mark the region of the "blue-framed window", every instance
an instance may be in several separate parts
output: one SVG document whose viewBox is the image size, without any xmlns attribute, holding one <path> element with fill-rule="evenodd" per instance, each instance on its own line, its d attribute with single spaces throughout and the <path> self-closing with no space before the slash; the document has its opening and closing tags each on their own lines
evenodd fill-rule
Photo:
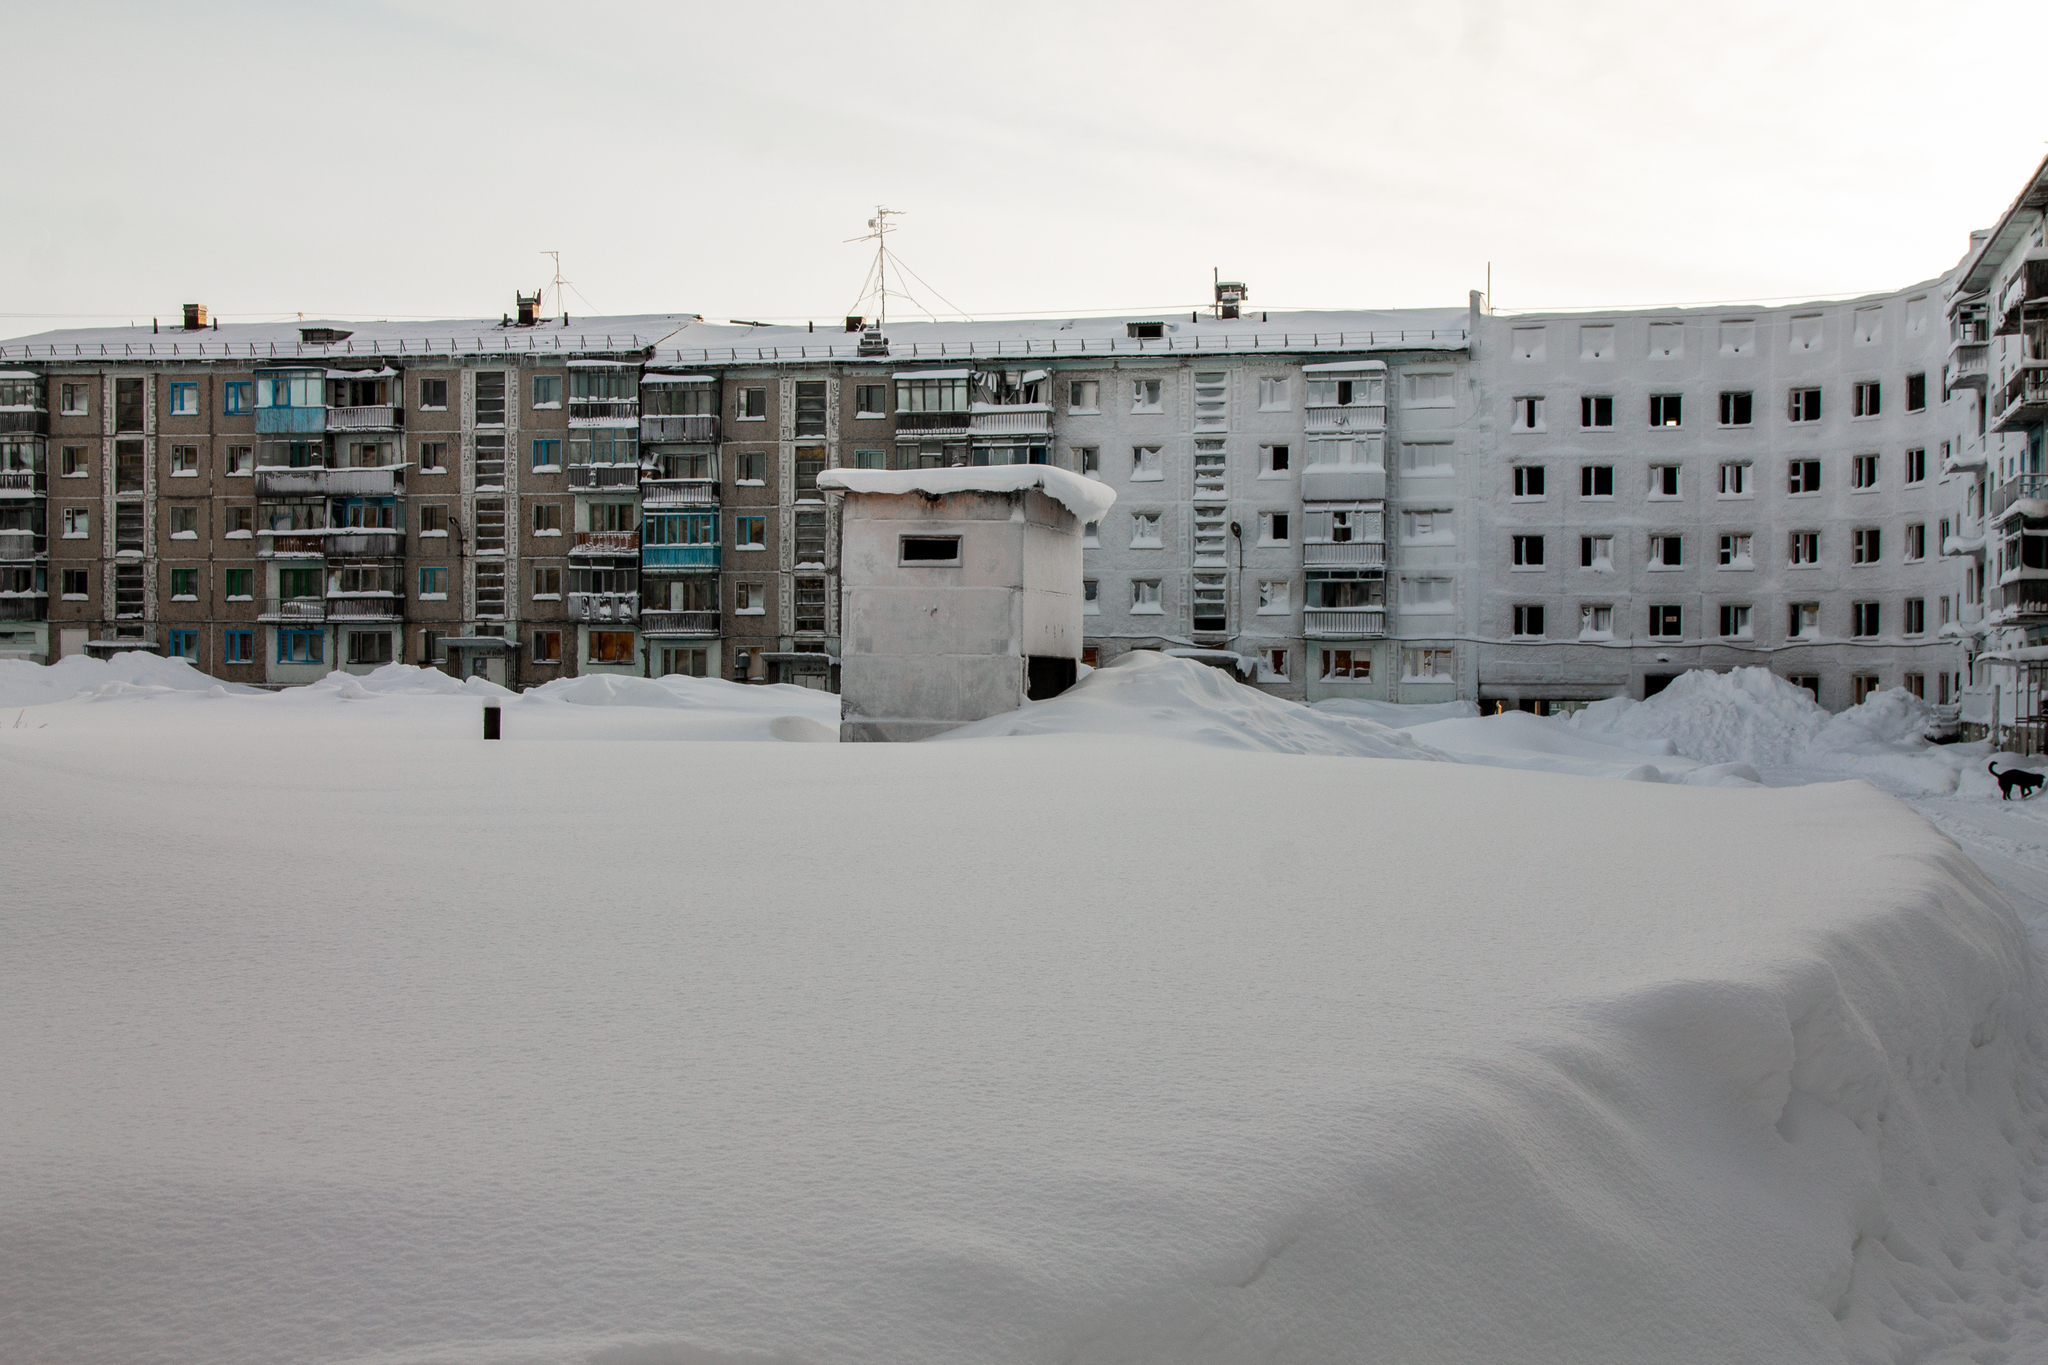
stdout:
<svg viewBox="0 0 2048 1365">
<path fill-rule="evenodd" d="M 649 514 L 642 521 L 643 545 L 718 545 L 717 513 L 691 513 L 686 514 Z"/>
<path fill-rule="evenodd" d="M 168 633 L 168 657 L 196 660 L 198 656 L 198 632 L 190 630 L 173 630 Z"/>
<path fill-rule="evenodd" d="M 234 630 L 223 633 L 223 662 L 234 664 L 246 664 L 254 662 L 254 632 L 245 630 Z"/>
<path fill-rule="evenodd" d="M 174 416 L 199 416 L 198 386 L 196 382 L 175 382 L 168 385 L 170 409 L 170 414 Z"/>
<path fill-rule="evenodd" d="M 560 466 L 562 454 L 561 450 L 562 442 L 558 439 L 535 439 L 532 443 L 532 467 L 536 472 L 557 470 Z"/>
<path fill-rule="evenodd" d="M 317 664 L 323 662 L 324 650 L 324 631 L 280 630 L 277 634 L 277 662 L 284 663 Z"/>
<path fill-rule="evenodd" d="M 254 386 L 252 381 L 230 381 L 223 384 L 223 410 L 225 415 L 245 415 L 253 411 L 254 401 L 253 392 Z"/>
<path fill-rule="evenodd" d="M 403 505 L 390 498 L 361 498 L 357 499 L 336 499 L 332 501 L 329 525 L 334 528 L 369 529 L 405 529 Z"/>
<path fill-rule="evenodd" d="M 444 598 L 448 589 L 448 569 L 444 566 L 423 566 L 419 573 L 419 593 L 422 598 L 439 596 Z"/>
</svg>

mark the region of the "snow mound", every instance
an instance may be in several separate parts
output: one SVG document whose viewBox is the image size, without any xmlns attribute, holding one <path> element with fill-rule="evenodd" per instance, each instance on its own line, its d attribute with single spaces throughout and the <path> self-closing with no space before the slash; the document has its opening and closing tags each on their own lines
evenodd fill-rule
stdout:
<svg viewBox="0 0 2048 1365">
<path fill-rule="evenodd" d="M 207 693 L 217 686 L 230 694 L 259 694 L 260 689 L 220 681 L 199 671 L 183 659 L 166 658 L 142 651 L 125 651 L 105 660 L 73 655 L 46 666 L 19 660 L 0 660 L 0 707 L 20 707 L 49 704 L 81 696 L 121 696 L 167 691 Z"/>
<path fill-rule="evenodd" d="M 1753 785 L 1758 781 L 1754 769 L 1741 764 L 1707 766 L 1686 758 L 1673 757 L 1657 764 L 1644 764 L 1641 749 L 1625 747 L 1574 732 L 1556 721 L 1515 710 L 1488 716 L 1440 720 L 1408 727 L 1406 734 L 1463 762 L 1487 766 L 1627 780 L 1727 786 Z"/>
<path fill-rule="evenodd" d="M 1310 704 L 1312 709 L 1336 715 L 1369 720 L 1398 730 L 1439 721 L 1478 717 L 1480 712 L 1476 703 L 1466 700 L 1436 703 L 1403 704 L 1366 699 L 1324 699 Z"/>
<path fill-rule="evenodd" d="M 1582 734 L 1646 752 L 1676 754 L 1711 763 L 1743 762 L 1758 766 L 1779 766 L 1795 760 L 1829 721 L 1829 714 L 1807 691 L 1759 666 L 1719 673 L 1697 670 L 1683 673 L 1658 694 L 1638 703 L 1622 697 L 1592 704 L 1565 722 Z"/>
<path fill-rule="evenodd" d="M 528 690 L 523 696 L 530 701 L 567 703 L 582 706 L 616 706 L 798 714 L 837 727 L 840 702 L 835 694 L 788 684 L 761 685 L 679 675 L 650 678 L 602 674 L 595 674 L 569 679 L 560 679 Z"/>
<path fill-rule="evenodd" d="M 482 678 L 456 679 L 440 669 L 394 663 L 382 666 L 368 674 L 359 676 L 335 672 L 284 695 L 315 699 L 328 695 L 341 700 L 355 700 L 383 696 L 476 696 L 490 698 L 508 698 L 516 695 L 511 690 Z"/>
<path fill-rule="evenodd" d="M 1369 720 L 1333 714 L 1275 697 L 1238 682 L 1219 669 L 1152 651 L 1134 650 L 1091 672 L 1059 696 L 935 736 L 938 741 L 1079 733 L 1167 738 L 1220 748 L 1283 753 L 1450 761 L 1448 756 L 1402 732 Z"/>
</svg>

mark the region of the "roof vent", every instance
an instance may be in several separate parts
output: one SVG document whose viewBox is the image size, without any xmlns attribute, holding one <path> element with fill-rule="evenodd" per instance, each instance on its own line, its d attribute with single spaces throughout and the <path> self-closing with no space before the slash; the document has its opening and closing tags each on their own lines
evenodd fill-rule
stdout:
<svg viewBox="0 0 2048 1365">
<path fill-rule="evenodd" d="M 541 291 L 537 289 L 531 297 L 515 291 L 518 319 L 517 325 L 523 327 L 532 327 L 536 324 L 538 307 L 541 297 Z"/>
<path fill-rule="evenodd" d="M 882 332 L 880 322 L 868 323 L 861 332 L 857 348 L 857 356 L 886 356 L 890 353 L 888 340 Z"/>
<path fill-rule="evenodd" d="M 859 316 L 846 316 L 844 330 L 848 333 L 856 333 L 862 330 L 864 319 Z"/>
<path fill-rule="evenodd" d="M 347 339 L 353 335 L 351 331 L 327 327 L 301 327 L 300 331 L 302 344 L 313 345 L 328 345 L 338 343 Z"/>
<path fill-rule="evenodd" d="M 1161 339 L 1164 334 L 1164 323 L 1156 321 L 1127 323 L 1127 338 L 1132 339 Z"/>
<path fill-rule="evenodd" d="M 183 306 L 184 320 L 184 330 L 202 330 L 208 326 L 208 310 L 206 305 L 189 303 Z"/>
<path fill-rule="evenodd" d="M 1242 282 L 1232 281 L 1226 282 L 1219 279 L 1214 282 L 1215 310 L 1220 319 L 1236 319 L 1240 317 L 1240 306 L 1248 297 L 1248 287 Z"/>
</svg>

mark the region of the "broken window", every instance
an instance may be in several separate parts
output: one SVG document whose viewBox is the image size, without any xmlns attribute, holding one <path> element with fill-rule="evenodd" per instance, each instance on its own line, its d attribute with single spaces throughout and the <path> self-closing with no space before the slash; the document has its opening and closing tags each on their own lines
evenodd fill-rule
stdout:
<svg viewBox="0 0 2048 1365">
<path fill-rule="evenodd" d="M 1649 496 L 1653 498 L 1675 498 L 1680 496 L 1680 465 L 1654 465 L 1649 467 Z"/>
<path fill-rule="evenodd" d="M 1795 460 L 1788 463 L 1788 493 L 1793 494 L 1817 493 L 1821 486 L 1821 462 L 1817 460 Z"/>
<path fill-rule="evenodd" d="M 1134 579 L 1131 584 L 1132 592 L 1131 614 L 1161 614 L 1161 585 L 1158 579 Z"/>
<path fill-rule="evenodd" d="M 1813 387 L 1792 389 L 1788 398 L 1788 420 L 1794 423 L 1816 422 L 1820 420 L 1822 408 L 1821 401 L 1821 389 Z"/>
<path fill-rule="evenodd" d="M 1746 638 L 1751 636 L 1751 606 L 1738 604 L 1722 604 L 1719 608 L 1719 635 L 1726 638 Z"/>
<path fill-rule="evenodd" d="M 1818 563 L 1819 531 L 1791 531 L 1789 541 L 1789 563 L 1796 565 L 1812 565 Z"/>
<path fill-rule="evenodd" d="M 1863 454 L 1853 457 L 1852 466 L 1852 488 L 1862 490 L 1875 489 L 1878 481 L 1878 454 Z"/>
<path fill-rule="evenodd" d="M 1132 449 L 1132 471 L 1130 476 L 1132 480 L 1157 480 L 1163 478 L 1161 446 L 1139 446 Z"/>
<path fill-rule="evenodd" d="M 1203 632 L 1223 632 L 1227 630 L 1227 575 L 1198 573 L 1193 576 L 1192 629 Z"/>
<path fill-rule="evenodd" d="M 1582 567 L 1605 570 L 1612 568 L 1613 550 L 1613 537 L 1609 535 L 1581 537 L 1581 557 Z"/>
<path fill-rule="evenodd" d="M 1511 429 L 1523 431 L 1544 431 L 1544 399 L 1540 396 L 1525 396 L 1513 399 Z"/>
<path fill-rule="evenodd" d="M 1880 561 L 1881 541 L 1881 531 L 1877 528 L 1857 528 L 1852 531 L 1852 563 L 1860 565 L 1876 563 Z"/>
<path fill-rule="evenodd" d="M 1752 553 L 1752 537 L 1748 534 L 1732 533 L 1719 536 L 1718 546 L 1719 564 L 1724 567 L 1748 568 L 1753 566 Z"/>
<path fill-rule="evenodd" d="M 1132 517 L 1132 530 L 1131 547 L 1136 548 L 1162 548 L 1161 527 L 1161 513 L 1134 513 Z"/>
<path fill-rule="evenodd" d="M 143 442 L 136 440 L 116 441 L 116 492 L 143 492 L 145 487 L 146 467 Z"/>
<path fill-rule="evenodd" d="M 1611 637 L 1613 621 L 1613 606 L 1605 604 L 1589 604 L 1581 607 L 1581 635 L 1595 637 Z"/>
<path fill-rule="evenodd" d="M 145 429 L 146 399 L 145 379 L 137 378 L 120 378 L 115 381 L 115 430 L 121 432 L 141 431 Z"/>
<path fill-rule="evenodd" d="M 448 405 L 448 381 L 444 378 L 424 378 L 419 381 L 419 405 L 422 410 L 445 410 Z"/>
<path fill-rule="evenodd" d="M 1719 472 L 1720 482 L 1719 495 L 1728 497 L 1747 496 L 1751 495 L 1751 465 L 1747 462 L 1727 462 L 1720 465 Z"/>
<path fill-rule="evenodd" d="M 1163 411 L 1162 392 L 1162 380 L 1134 380 L 1132 384 L 1132 411 L 1139 413 L 1154 413 Z"/>
<path fill-rule="evenodd" d="M 193 539 L 197 538 L 198 516 L 198 506 L 190 504 L 172 504 L 166 508 L 170 536 L 174 539 Z"/>
<path fill-rule="evenodd" d="M 1654 567 L 1678 567 L 1682 565 L 1682 535 L 1652 535 L 1649 539 L 1649 562 Z"/>
</svg>

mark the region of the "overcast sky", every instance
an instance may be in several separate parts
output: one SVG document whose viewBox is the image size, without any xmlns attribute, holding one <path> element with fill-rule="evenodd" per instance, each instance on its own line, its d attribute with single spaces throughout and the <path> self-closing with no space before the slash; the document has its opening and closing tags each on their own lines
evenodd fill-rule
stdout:
<svg viewBox="0 0 2048 1365">
<path fill-rule="evenodd" d="M 104 4 L 10 4 L 0 336 L 170 315 L 198 300 L 226 319 L 496 316 L 553 272 L 544 250 L 561 250 L 573 313 L 691 311 L 716 319 L 832 320 L 859 295 L 870 252 L 850 243 L 879 202 L 904 212 L 895 242 L 931 310 L 979 315 L 1145 311 L 1205 302 L 1213 266 L 1265 308 L 1459 306 L 1491 267 L 1499 310 L 1818 297 L 1898 288 L 1949 268 L 2048 151 L 2048 126 L 2026 81 L 1994 78 L 2039 25 L 2039 5 L 1812 3 L 1023 4 Z"/>
</svg>

